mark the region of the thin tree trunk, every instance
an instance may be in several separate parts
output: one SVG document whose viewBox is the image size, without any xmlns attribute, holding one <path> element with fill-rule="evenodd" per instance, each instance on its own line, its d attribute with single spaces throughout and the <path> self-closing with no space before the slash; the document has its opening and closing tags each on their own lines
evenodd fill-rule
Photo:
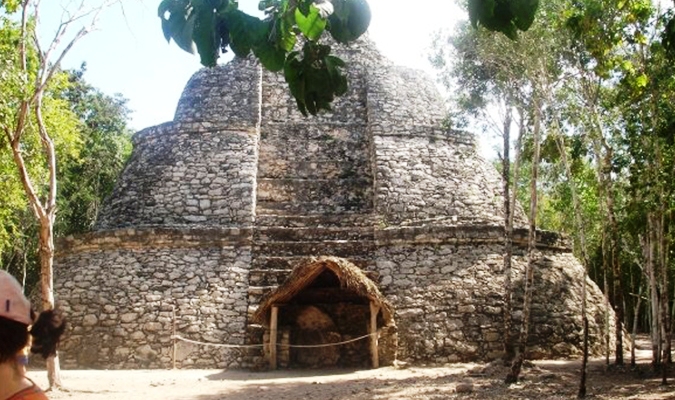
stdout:
<svg viewBox="0 0 675 400">
<path fill-rule="evenodd" d="M 631 338 L 631 359 L 630 364 L 633 369 L 636 365 L 635 354 L 635 343 L 636 339 L 637 329 L 639 318 L 639 313 L 642 297 L 643 288 L 641 284 L 640 287 L 637 298 L 636 304 L 634 310 Z"/>
<path fill-rule="evenodd" d="M 663 350 L 661 362 L 662 368 L 662 385 L 667 385 L 667 378 L 670 349 L 669 309 L 668 298 L 668 269 L 665 263 L 664 232 L 664 221 L 663 217 L 664 209 L 661 205 L 657 221 L 656 238 L 657 250 L 659 255 L 658 259 L 660 268 L 661 282 L 660 300 L 662 341 L 666 341 L 663 345 Z"/>
<path fill-rule="evenodd" d="M 615 365 L 623 365 L 623 321 L 624 317 L 623 298 L 621 283 L 621 274 L 619 260 L 619 238 L 618 225 L 616 220 L 614 192 L 612 183 L 613 161 L 613 149 L 603 135 L 602 124 L 599 120 L 598 114 L 593 107 L 593 118 L 596 131 L 590 131 L 593 135 L 593 145 L 596 158 L 597 177 L 600 190 L 600 198 L 604 200 L 607 223 L 609 230 L 609 244 L 607 247 L 607 234 L 603 226 L 603 265 L 607 271 L 606 259 L 609 254 L 608 264 L 612 272 L 613 308 L 615 312 Z M 608 285 L 604 292 L 609 296 Z"/>
<path fill-rule="evenodd" d="M 652 366 L 655 371 L 660 362 L 660 358 L 661 340 L 659 326 L 659 306 L 658 293 L 654 262 L 654 248 L 652 215 L 650 213 L 647 218 L 647 232 L 644 247 L 646 247 L 646 267 L 650 293 L 651 325 L 652 357 Z"/>
<path fill-rule="evenodd" d="M 506 384 L 514 383 L 518 381 L 521 371 L 522 365 L 526 351 L 529 332 L 530 318 L 533 289 L 533 284 L 536 244 L 536 224 L 537 202 L 537 184 L 540 144 L 540 130 L 541 126 L 539 110 L 535 105 L 534 116 L 534 129 L 533 133 L 534 145 L 534 151 L 530 192 L 530 219 L 528 241 L 528 259 L 525 274 L 525 292 L 523 308 L 523 317 L 519 339 L 519 345 L 517 349 L 515 357 L 510 370 L 505 380 Z"/>
<path fill-rule="evenodd" d="M 615 218 L 613 208 L 613 199 L 612 203 L 611 207 L 612 211 L 608 213 L 610 217 L 610 226 L 612 230 L 610 237 L 612 242 L 610 255 L 613 274 L 613 287 L 615 303 L 614 307 L 615 313 L 615 365 L 624 365 L 623 348 L 624 305 L 620 266 L 618 238 L 618 227 Z"/>
<path fill-rule="evenodd" d="M 40 227 L 39 242 L 39 254 L 41 269 L 41 285 L 43 310 L 51 310 L 55 306 L 53 286 L 53 280 L 54 234 L 53 230 L 56 212 L 57 179 L 56 174 L 56 156 L 54 143 L 47 131 L 42 114 L 42 92 L 36 93 L 34 111 L 42 146 L 47 158 L 49 181 L 49 189 L 43 214 L 38 218 Z M 57 355 L 48 358 L 47 363 L 49 389 L 62 388 L 60 373 L 60 368 Z"/>
<path fill-rule="evenodd" d="M 53 258 L 54 252 L 53 221 L 53 217 L 40 221 L 39 250 L 39 254 L 41 269 L 41 286 L 43 310 L 49 310 L 54 308 L 53 275 Z M 47 369 L 49 385 L 49 389 L 62 388 L 62 383 L 60 373 L 58 354 L 47 359 Z"/>
<path fill-rule="evenodd" d="M 587 252 L 585 230 L 575 183 L 567 157 L 567 153 L 563 135 L 556 135 L 556 143 L 565 169 L 566 177 L 570 186 L 572 196 L 575 220 L 575 227 L 578 233 L 580 247 L 584 269 L 582 277 L 582 295 L 581 310 L 583 329 L 583 343 L 582 364 L 580 374 L 580 383 L 577 397 L 582 398 L 586 397 L 587 389 L 586 385 L 587 379 L 588 349 L 589 332 L 588 331 L 589 325 L 587 313 L 587 282 L 589 259 Z"/>
<path fill-rule="evenodd" d="M 513 239 L 513 228 L 511 215 L 513 211 L 511 207 L 510 186 L 511 186 L 510 167 L 510 130 L 512 119 L 512 115 L 509 107 L 507 105 L 507 111 L 504 123 L 503 132 L 503 150 L 502 171 L 504 198 L 504 227 L 505 231 L 504 240 L 504 334 L 503 338 L 504 342 L 504 360 L 505 364 L 510 363 L 513 359 L 515 354 L 513 338 L 511 334 L 512 330 L 512 285 L 511 281 L 512 267 Z"/>
<path fill-rule="evenodd" d="M 603 250 L 603 282 L 605 298 L 605 318 L 604 322 L 605 326 L 604 330 L 605 336 L 605 364 L 608 368 L 609 365 L 610 353 L 610 323 L 609 325 L 610 313 L 609 290 L 607 276 L 607 272 L 604 254 Z"/>
</svg>

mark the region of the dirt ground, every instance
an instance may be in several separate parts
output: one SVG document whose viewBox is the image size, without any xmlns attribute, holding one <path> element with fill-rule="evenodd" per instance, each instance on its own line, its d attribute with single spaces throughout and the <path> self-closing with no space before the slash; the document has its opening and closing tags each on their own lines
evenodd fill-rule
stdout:
<svg viewBox="0 0 675 400">
<path fill-rule="evenodd" d="M 374 370 L 349 371 L 345 370 L 282 370 L 271 372 L 225 371 L 213 370 L 62 370 L 62 378 L 66 390 L 48 393 L 49 399 L 88 400 L 130 400 L 134 399 L 157 400 L 189 399 L 200 400 L 234 399 L 241 400 L 338 400 L 349 399 L 364 400 L 387 399 L 435 400 L 460 398 L 465 399 L 575 399 L 579 383 L 579 361 L 542 360 L 526 364 L 520 383 L 507 387 L 502 383 L 507 369 L 497 362 L 489 364 L 451 364 L 440 367 L 381 368 Z M 604 360 L 594 360 L 589 364 L 588 385 L 588 399 L 675 399 L 675 366 L 671 367 L 670 386 L 660 386 L 661 378 L 651 371 L 648 343 L 642 342 L 638 354 L 639 365 L 635 369 L 606 367 Z M 28 375 L 42 387 L 46 387 L 46 372 L 35 370 Z"/>
</svg>

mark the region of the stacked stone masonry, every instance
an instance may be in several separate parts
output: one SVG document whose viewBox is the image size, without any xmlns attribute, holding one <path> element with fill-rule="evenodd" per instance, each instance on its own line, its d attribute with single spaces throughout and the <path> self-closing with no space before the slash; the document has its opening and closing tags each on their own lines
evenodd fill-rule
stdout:
<svg viewBox="0 0 675 400">
<path fill-rule="evenodd" d="M 497 171 L 477 154 L 472 135 L 444 129 L 444 105 L 431 80 L 421 73 L 392 65 L 366 40 L 338 50 L 348 62 L 350 91 L 334 103 L 333 111 L 309 119 L 300 115 L 281 76 L 263 71 L 253 60 L 243 59 L 196 73 L 186 86 L 173 121 L 137 132 L 131 159 L 100 214 L 94 233 L 59 240 L 56 261 L 58 303 L 67 311 L 71 324 L 61 352 L 64 367 L 133 368 L 163 368 L 170 367 L 259 368 L 267 365 L 269 330 L 250 321 L 263 297 L 281 285 L 298 263 L 308 257 L 327 255 L 344 258 L 361 268 L 393 306 L 396 326 L 381 327 L 381 338 L 395 347 L 399 360 L 427 363 L 496 359 L 502 351 L 504 301 L 503 244 L 501 181 Z M 605 310 L 600 292 L 571 253 L 570 244 L 553 232 L 539 232 L 529 356 L 569 357 L 579 354 L 581 341 L 581 282 L 588 279 L 592 353 L 601 353 Z M 313 305 L 332 319 L 334 340 L 351 338 L 365 331 L 366 306 L 346 303 Z M 369 361 L 365 341 L 329 355 L 335 366 L 365 367 Z M 525 218 L 519 206 L 516 211 L 515 283 L 520 286 L 526 260 Z M 278 338 L 280 343 L 293 344 L 292 305 L 287 306 Z M 283 346 L 281 366 L 291 367 L 305 356 Z M 177 341 L 173 334 L 198 342 L 252 346 L 243 348 L 225 348 Z M 519 322 L 522 293 L 516 290 L 514 319 Z"/>
</svg>

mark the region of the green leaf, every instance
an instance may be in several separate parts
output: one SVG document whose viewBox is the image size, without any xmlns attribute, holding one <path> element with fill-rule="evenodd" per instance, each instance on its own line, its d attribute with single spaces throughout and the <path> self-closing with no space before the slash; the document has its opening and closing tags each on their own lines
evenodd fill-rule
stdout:
<svg viewBox="0 0 675 400">
<path fill-rule="evenodd" d="M 158 7 L 158 14 L 162 22 L 162 30 L 167 42 L 173 39 L 180 48 L 187 52 L 194 54 L 194 49 L 192 36 L 195 22 L 194 13 L 190 12 L 188 0 L 163 0 Z M 167 12 L 170 15 L 166 17 Z"/>
<path fill-rule="evenodd" d="M 484 26 L 486 21 L 493 18 L 494 14 L 495 4 L 496 6 L 495 0 L 469 0 L 468 5 L 470 22 L 474 28 L 478 27 L 479 22 Z"/>
<path fill-rule="evenodd" d="M 480 25 L 489 30 L 503 33 L 508 37 L 513 40 L 517 39 L 517 34 L 518 30 L 527 31 L 533 23 L 539 4 L 539 0 L 469 0 L 468 5 L 471 24 L 476 28 Z"/>
<path fill-rule="evenodd" d="M 318 8 L 312 4 L 309 9 L 309 14 L 305 16 L 297 7 L 295 11 L 295 18 L 296 24 L 302 33 L 310 40 L 317 40 L 325 30 L 327 21 L 326 19 L 321 18 Z"/>
<path fill-rule="evenodd" d="M 367 31 L 371 20 L 371 12 L 368 4 L 366 0 L 333 0 L 334 12 L 329 18 L 329 30 L 333 38 L 339 43 L 347 43 L 358 39 L 361 35 Z"/>
<path fill-rule="evenodd" d="M 230 46 L 234 52 L 239 57 L 245 57 L 250 53 L 252 48 L 255 43 L 256 39 L 260 34 L 259 32 L 267 30 L 264 22 L 239 10 L 233 10 L 224 15 L 225 20 L 229 28 L 230 38 L 231 39 Z"/>
<path fill-rule="evenodd" d="M 165 37 L 166 41 L 170 43 L 173 34 L 172 29 L 171 23 L 166 19 L 162 18 L 161 23 L 161 25 L 164 37 Z"/>
<path fill-rule="evenodd" d="M 207 5 L 202 5 L 194 1 L 195 9 L 194 13 L 195 17 L 195 23 L 193 33 L 193 40 L 197 46 L 197 50 L 200 56 L 201 64 L 205 66 L 215 66 L 219 55 L 219 42 L 216 37 L 216 15 L 213 8 Z"/>
<path fill-rule="evenodd" d="M 0 1 L 0 6 L 4 6 L 6 11 L 10 14 L 16 12 L 21 1 L 17 0 L 2 0 L 4 1 Z"/>
<path fill-rule="evenodd" d="M 643 88 L 647 86 L 649 80 L 647 76 L 644 74 L 640 74 L 642 75 L 637 76 L 635 80 L 636 85 L 640 88 Z"/>
<path fill-rule="evenodd" d="M 322 45 L 309 41 L 304 44 L 301 59 L 299 51 L 290 53 L 284 66 L 284 74 L 290 90 L 298 105 L 299 109 L 306 117 L 307 113 L 314 115 L 323 110 L 330 110 L 330 104 L 336 96 L 344 94 L 347 90 L 347 80 L 340 70 L 345 65 L 341 59 L 330 55 L 330 46 Z"/>
<path fill-rule="evenodd" d="M 292 51 L 294 47 L 297 42 L 297 38 L 293 30 L 293 24 L 288 22 L 289 19 L 283 18 L 278 26 L 279 31 L 278 33 L 280 38 L 279 38 L 278 42 L 281 48 L 288 52 Z"/>
<path fill-rule="evenodd" d="M 194 15 L 189 12 L 189 0 L 163 0 L 158 7 L 158 15 L 162 21 L 161 26 L 165 38 L 169 43 L 172 38 L 180 48 L 187 52 L 194 54 L 193 40 L 192 39 L 194 24 Z"/>
<path fill-rule="evenodd" d="M 269 42 L 265 40 L 261 44 L 257 45 L 253 48 L 253 52 L 263 65 L 267 69 L 274 72 L 279 71 L 284 68 L 286 53 L 283 49 L 277 49 L 274 43 Z"/>
<path fill-rule="evenodd" d="M 514 23 L 516 27 L 522 31 L 527 31 L 533 23 L 537 9 L 539 4 L 539 0 L 510 0 L 510 9 L 514 17 Z"/>
</svg>

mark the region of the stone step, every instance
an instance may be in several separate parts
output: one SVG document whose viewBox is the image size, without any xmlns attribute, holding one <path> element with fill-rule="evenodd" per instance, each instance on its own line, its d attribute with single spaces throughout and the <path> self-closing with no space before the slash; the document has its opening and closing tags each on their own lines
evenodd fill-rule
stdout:
<svg viewBox="0 0 675 400">
<path fill-rule="evenodd" d="M 294 267 L 307 258 L 307 256 L 288 256 L 284 257 L 263 255 L 261 254 L 253 254 L 251 265 L 251 271 L 291 271 Z M 366 258 L 359 256 L 348 257 L 349 261 L 363 270 L 372 270 L 375 264 L 374 260 L 370 257 Z"/>
<path fill-rule="evenodd" d="M 324 214 L 313 213 L 301 215 L 290 213 L 280 213 L 274 210 L 264 210 L 260 208 L 256 210 L 256 225 L 259 227 L 372 227 L 376 225 L 376 219 L 372 213 L 355 212 L 351 212 Z"/>
<path fill-rule="evenodd" d="M 257 210 L 272 210 L 289 211 L 306 213 L 311 212 L 315 213 L 340 212 L 355 210 L 371 210 L 373 196 L 372 179 L 365 177 L 352 177 L 343 179 L 258 179 L 257 188 Z"/>
<path fill-rule="evenodd" d="M 330 241 L 309 241 L 303 242 L 293 241 L 285 242 L 279 241 L 263 243 L 254 243 L 252 251 L 254 255 L 262 255 L 282 257 L 291 256 L 311 256 L 328 255 L 345 258 L 360 257 L 367 254 L 372 254 L 376 249 L 375 241 L 367 240 L 352 241 L 342 240 L 334 240 Z"/>
<path fill-rule="evenodd" d="M 254 242 L 261 242 L 280 241 L 284 242 L 293 241 L 314 241 L 337 240 L 350 240 L 354 241 L 367 240 L 375 240 L 373 227 L 269 227 L 257 227 L 253 233 L 253 238 Z"/>
<path fill-rule="evenodd" d="M 258 179 L 286 179 L 290 178 L 311 179 L 343 179 L 357 176 L 367 176 L 369 167 L 366 160 L 358 160 L 320 159 L 313 159 L 309 160 L 304 158 L 300 160 L 285 160 L 275 159 L 275 163 L 260 164 L 258 168 Z"/>
</svg>

